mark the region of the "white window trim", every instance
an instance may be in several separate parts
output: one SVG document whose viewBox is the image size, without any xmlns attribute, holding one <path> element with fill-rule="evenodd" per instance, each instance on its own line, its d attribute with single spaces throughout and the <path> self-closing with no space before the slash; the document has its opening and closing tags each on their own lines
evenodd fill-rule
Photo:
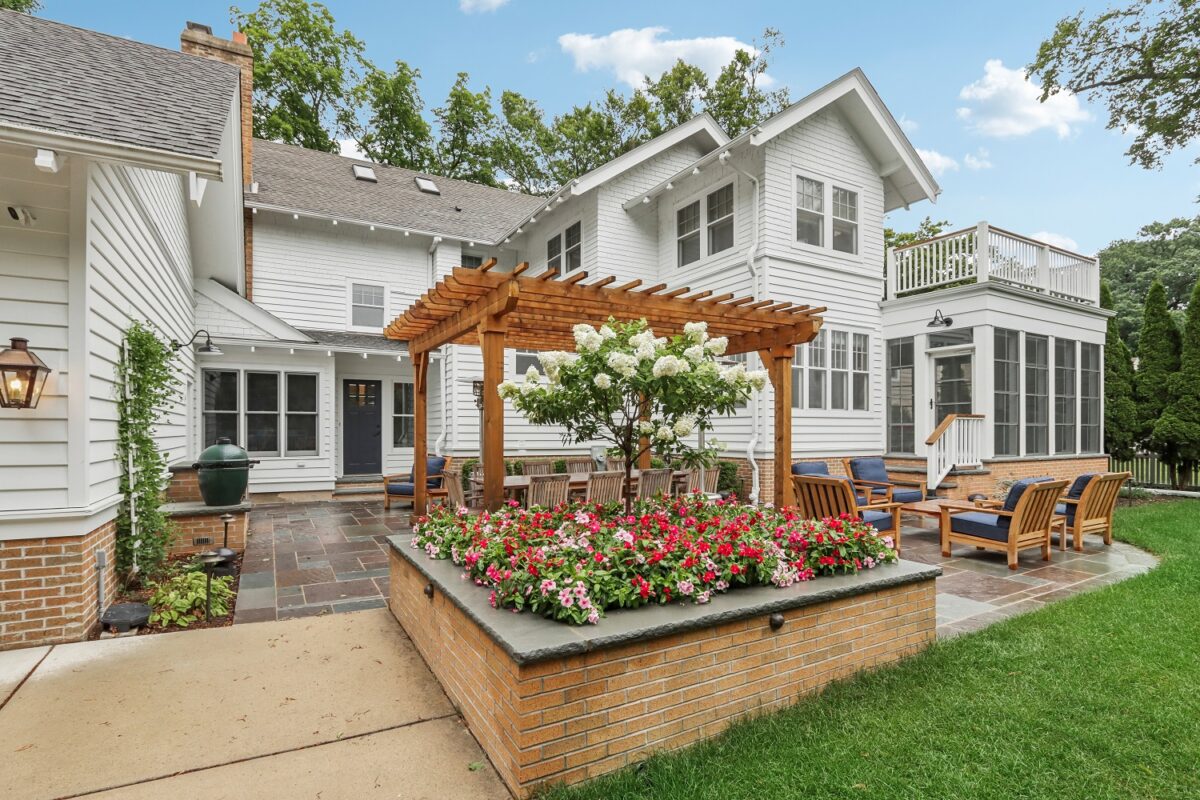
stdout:
<svg viewBox="0 0 1200 800">
<path fill-rule="evenodd" d="M 675 270 L 692 270 L 705 267 L 718 259 L 738 251 L 740 238 L 738 228 L 739 209 L 738 205 L 739 191 L 739 179 L 735 176 L 728 180 L 715 181 L 708 186 L 692 193 L 674 204 L 669 224 L 674 248 L 672 258 Z M 708 252 L 708 232 L 709 226 L 707 196 L 731 184 L 733 188 L 733 210 L 731 214 L 733 221 L 733 242 L 730 247 L 714 253 Z M 700 258 L 685 265 L 680 265 L 678 255 L 678 214 L 679 210 L 695 202 L 699 202 L 699 227 L 697 231 L 700 241 Z"/>
<path fill-rule="evenodd" d="M 391 380 L 391 402 L 390 413 L 392 430 L 389 437 L 388 450 L 391 454 L 408 452 L 412 450 L 412 446 L 396 446 L 395 441 L 397 427 L 396 423 L 398 418 L 414 418 L 414 435 L 415 433 L 415 386 L 414 379 L 401 377 Z M 402 414 L 394 412 L 397 394 L 397 388 L 401 385 L 414 386 L 414 401 L 413 414 Z"/>
<path fill-rule="evenodd" d="M 875 371 L 879 365 L 876 360 L 876 348 L 881 335 L 872 327 L 841 324 L 823 326 L 822 331 L 826 332 L 826 364 L 821 369 L 827 374 L 823 391 L 824 408 L 814 408 L 809 404 L 808 382 L 810 343 L 800 346 L 801 358 L 793 362 L 792 369 L 800 371 L 800 397 L 798 402 L 794 396 L 792 408 L 794 413 L 802 412 L 804 417 L 831 418 L 865 418 L 873 416 L 874 405 L 872 398 Z M 832 409 L 832 334 L 834 330 L 846 333 L 848 337 L 847 364 L 847 409 Z M 853 367 L 853 338 L 855 333 L 867 335 L 868 376 L 867 409 L 853 409 L 853 377 L 856 373 Z"/>
<path fill-rule="evenodd" d="M 202 450 L 205 446 L 204 415 L 210 412 L 205 408 L 203 393 L 203 376 L 205 372 L 232 372 L 237 374 L 237 394 L 238 408 L 236 412 L 221 411 L 214 413 L 237 414 L 237 444 L 242 447 L 248 445 L 248 414 L 268 414 L 272 412 L 248 411 L 248 390 L 247 377 L 249 373 L 277 375 L 277 398 L 278 404 L 276 414 L 279 418 L 277 451 L 274 455 L 260 451 L 247 451 L 250 456 L 261 460 L 276 461 L 317 457 L 321 455 L 321 419 L 323 415 L 321 409 L 322 372 L 312 370 L 285 370 L 250 366 L 222 367 L 213 366 L 200 369 L 197 432 Z M 316 418 L 316 450 L 290 454 L 287 448 L 287 405 L 286 385 L 288 375 L 312 375 L 316 380 L 316 412 L 295 412 L 309 414 Z"/>
<path fill-rule="evenodd" d="M 791 168 L 789 210 L 791 247 L 796 250 L 841 259 L 850 263 L 861 264 L 865 261 L 863 254 L 863 234 L 864 230 L 863 213 L 864 188 L 856 182 L 802 164 L 792 163 Z M 796 199 L 800 177 L 822 182 L 822 235 L 824 243 L 821 247 L 801 242 L 796 239 Z M 857 252 L 852 254 L 833 249 L 833 188 L 835 184 L 839 188 L 855 192 L 857 197 Z"/>
<path fill-rule="evenodd" d="M 345 322 L 347 331 L 380 334 L 390 321 L 388 317 L 389 299 L 391 295 L 391 289 L 387 283 L 369 279 L 346 278 L 346 291 Z M 364 286 L 379 287 L 383 289 L 383 325 L 379 328 L 368 326 L 353 326 L 353 288 L 355 284 Z"/>
<path fill-rule="evenodd" d="M 292 458 L 312 457 L 320 455 L 321 419 L 321 376 L 319 372 L 313 371 L 283 371 L 281 375 L 281 413 L 283 417 L 281 428 L 281 457 Z M 288 449 L 287 444 L 288 427 L 290 414 L 294 414 L 315 417 L 315 427 L 314 450 L 293 452 Z M 314 393 L 315 407 L 313 412 L 301 411 L 291 412 L 287 406 L 287 386 L 289 379 L 294 376 L 312 376 L 315 381 Z"/>
<path fill-rule="evenodd" d="M 580 265 L 579 269 L 584 269 L 583 257 L 586 238 L 586 230 L 582 225 L 582 217 L 577 217 L 540 237 L 541 242 L 540 246 L 541 250 L 542 266 L 544 270 L 549 269 L 549 259 L 546 254 L 546 250 L 548 242 L 558 236 L 561 242 L 559 258 L 560 258 L 559 277 L 567 275 L 570 271 L 566 270 L 566 259 L 567 249 L 565 236 L 567 229 L 577 224 L 580 224 Z"/>
<path fill-rule="evenodd" d="M 536 366 L 544 381 L 545 376 L 542 372 L 541 362 L 537 359 L 537 355 L 540 351 L 518 348 L 513 350 L 511 369 L 511 373 L 515 376 L 513 380 L 523 381 L 528 368 L 528 364 L 525 370 L 518 370 L 517 366 L 518 362 L 518 356 L 530 356 L 534 358 Z"/>
</svg>

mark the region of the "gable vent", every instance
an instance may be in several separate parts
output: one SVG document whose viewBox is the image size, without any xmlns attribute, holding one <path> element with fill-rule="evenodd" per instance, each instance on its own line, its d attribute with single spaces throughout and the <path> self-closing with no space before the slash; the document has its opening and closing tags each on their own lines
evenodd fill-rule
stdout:
<svg viewBox="0 0 1200 800">
<path fill-rule="evenodd" d="M 421 192 L 438 195 L 440 195 L 440 190 L 437 186 L 431 179 L 422 177 L 417 177 L 414 179 L 418 188 Z"/>
<path fill-rule="evenodd" d="M 352 168 L 355 179 L 370 182 L 377 182 L 377 178 L 372 167 L 368 165 L 354 164 Z"/>
</svg>

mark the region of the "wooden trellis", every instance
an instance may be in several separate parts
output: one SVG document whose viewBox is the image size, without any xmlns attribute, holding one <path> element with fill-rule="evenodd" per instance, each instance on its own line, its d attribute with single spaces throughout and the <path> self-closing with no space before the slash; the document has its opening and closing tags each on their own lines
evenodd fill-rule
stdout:
<svg viewBox="0 0 1200 800">
<path fill-rule="evenodd" d="M 757 351 L 769 374 L 775 394 L 775 433 L 774 502 L 778 505 L 792 504 L 790 473 L 792 384 L 790 371 L 795 345 L 812 340 L 821 327 L 824 308 L 702 291 L 692 292 L 686 287 L 670 289 L 663 283 L 645 287 L 639 279 L 618 285 L 611 275 L 587 284 L 587 272 L 578 271 L 559 281 L 555 269 L 527 277 L 527 262 L 507 272 L 496 271 L 494 258 L 475 269 L 457 267 L 385 328 L 387 338 L 407 341 L 414 368 L 414 507 L 417 513 L 425 512 L 427 375 L 430 350 L 449 343 L 479 345 L 483 351 L 484 414 L 482 438 L 485 507 L 495 509 L 503 502 L 503 403 L 496 389 L 504 378 L 504 348 L 509 347 L 534 350 L 574 350 L 573 326 L 582 322 L 599 325 L 611 317 L 622 321 L 644 319 L 658 336 L 681 333 L 686 322 L 707 322 L 709 335 L 729 337 L 728 355 Z"/>
</svg>

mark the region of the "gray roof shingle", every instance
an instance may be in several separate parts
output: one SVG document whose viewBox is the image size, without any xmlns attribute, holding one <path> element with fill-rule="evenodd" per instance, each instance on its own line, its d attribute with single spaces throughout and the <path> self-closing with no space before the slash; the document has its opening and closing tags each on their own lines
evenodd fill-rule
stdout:
<svg viewBox="0 0 1200 800">
<path fill-rule="evenodd" d="M 349 348 L 357 350 L 389 350 L 399 352 L 407 352 L 407 343 L 389 339 L 382 335 L 336 331 L 302 329 L 301 332 L 319 344 L 332 348 Z"/>
<path fill-rule="evenodd" d="M 378 183 L 356 180 L 351 166 L 370 162 L 263 140 L 254 139 L 254 181 L 259 184 L 258 195 L 246 195 L 247 203 L 388 225 L 469 240 L 493 243 L 541 205 L 542 198 L 379 164 L 372 164 Z M 417 176 L 432 179 L 442 194 L 434 195 L 419 191 L 414 180 Z"/>
<path fill-rule="evenodd" d="M 221 136 L 240 85 L 237 67 L 210 60 L 18 13 L 0 10 L 0 122 L 196 157 L 214 158 L 219 150 Z"/>
</svg>

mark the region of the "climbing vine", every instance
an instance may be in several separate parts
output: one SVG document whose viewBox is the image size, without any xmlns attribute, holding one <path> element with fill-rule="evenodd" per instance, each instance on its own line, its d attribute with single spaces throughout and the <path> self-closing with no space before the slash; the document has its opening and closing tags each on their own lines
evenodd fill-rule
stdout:
<svg viewBox="0 0 1200 800">
<path fill-rule="evenodd" d="M 153 575 L 165 561 L 174 533 L 172 525 L 162 510 L 162 502 L 168 479 L 165 460 L 154 435 L 155 428 L 179 384 L 172 370 L 173 349 L 145 325 L 134 321 L 126 331 L 117 370 L 118 386 L 118 431 L 117 452 L 121 467 L 120 491 L 123 498 L 118 510 L 116 547 L 118 572 L 129 577 L 138 572 Z"/>
</svg>

